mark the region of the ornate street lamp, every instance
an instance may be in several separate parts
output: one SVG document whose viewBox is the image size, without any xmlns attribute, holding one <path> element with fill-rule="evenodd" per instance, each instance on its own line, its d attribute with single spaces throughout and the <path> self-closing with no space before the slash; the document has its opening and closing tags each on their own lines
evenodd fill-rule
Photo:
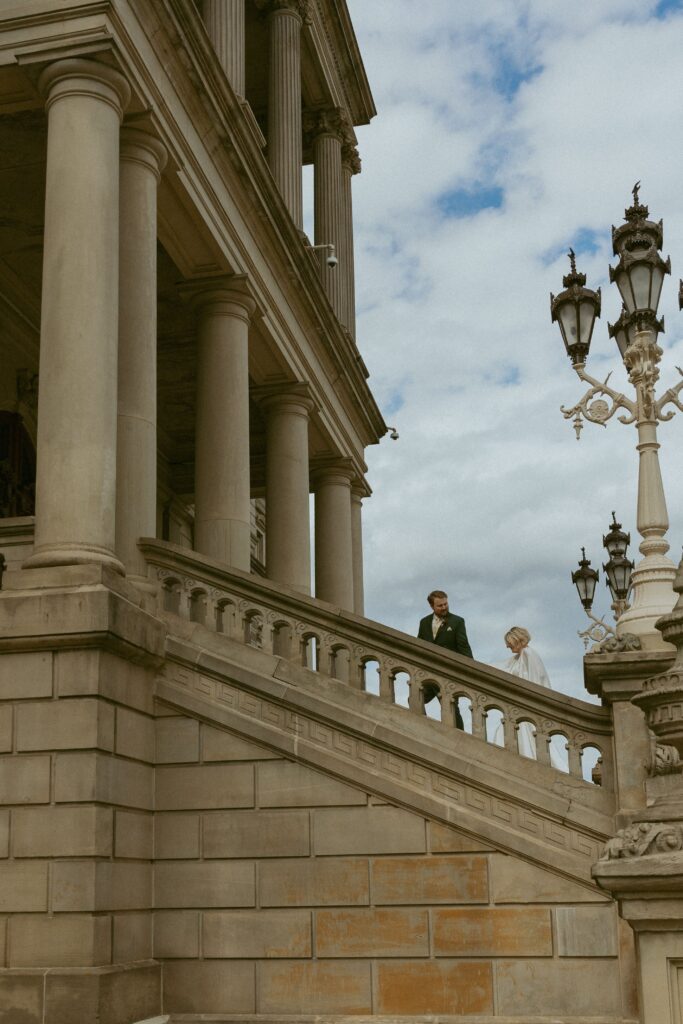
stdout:
<svg viewBox="0 0 683 1024">
<path fill-rule="evenodd" d="M 683 379 L 657 399 L 655 392 L 662 352 L 656 337 L 665 329 L 663 320 L 657 320 L 657 308 L 665 275 L 670 273 L 670 259 L 663 260 L 659 253 L 664 240 L 662 223 L 648 220 L 648 208 L 639 202 L 639 182 L 633 188 L 633 205 L 625 210 L 625 223 L 612 230 L 613 251 L 620 258 L 616 268 L 610 268 L 610 280 L 616 282 L 623 300 L 622 316 L 608 331 L 616 341 L 636 396 L 634 400 L 608 386 L 609 376 L 602 383 L 585 372 L 593 325 L 588 326 L 591 304 L 597 317 L 600 311 L 600 294 L 585 288 L 585 276 L 576 272 L 574 254 L 570 251 L 571 273 L 564 278 L 565 291 L 551 298 L 551 319 L 559 321 L 562 337 L 578 377 L 590 387 L 574 407 L 561 409 L 566 419 L 572 418 L 578 440 L 585 419 L 603 426 L 621 409 L 620 421 L 637 425 L 639 464 L 637 528 L 643 538 L 639 549 L 643 557 L 633 571 L 631 582 L 633 598 L 630 608 L 626 608 L 628 561 L 624 554 L 611 556 L 605 568 L 615 601 L 623 611 L 618 618 L 617 635 L 631 646 L 633 634 L 645 639 L 645 646 L 661 647 L 662 638 L 655 628 L 656 619 L 670 612 L 674 602 L 672 586 L 676 568 L 666 554 L 670 546 L 665 538 L 669 523 L 658 458 L 657 422 L 671 420 L 675 410 L 663 410 L 670 404 L 683 411 L 679 397 Z M 683 282 L 679 296 L 683 307 Z M 612 530 L 604 540 L 612 542 Z"/>
<path fill-rule="evenodd" d="M 613 520 L 608 534 L 603 537 L 603 544 L 610 556 L 607 562 L 603 567 L 613 602 L 612 606 L 617 620 L 629 607 L 627 602 L 631 584 L 631 574 L 635 564 L 625 557 L 630 540 L 630 535 L 623 532 L 621 528 L 621 524 L 616 521 L 615 513 L 612 512 Z"/>
<path fill-rule="evenodd" d="M 590 612 L 592 605 L 595 591 L 599 576 L 598 572 L 590 567 L 590 560 L 586 559 L 585 550 L 582 546 L 582 557 L 579 561 L 579 569 L 571 574 L 572 581 L 576 586 L 580 601 L 586 612 Z"/>
</svg>

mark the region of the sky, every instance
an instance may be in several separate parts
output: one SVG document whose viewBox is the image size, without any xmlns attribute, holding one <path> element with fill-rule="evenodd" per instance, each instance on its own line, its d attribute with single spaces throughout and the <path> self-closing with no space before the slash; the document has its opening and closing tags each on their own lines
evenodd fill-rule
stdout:
<svg viewBox="0 0 683 1024">
<path fill-rule="evenodd" d="M 683 115 L 683 0 L 395 0 L 347 0 L 378 111 L 371 125 L 357 129 L 363 171 L 353 182 L 359 346 L 371 374 L 370 383 L 387 422 L 399 430 L 399 441 L 385 439 L 365 452 L 373 495 L 364 505 L 366 615 L 414 635 L 433 587 L 447 590 L 452 610 L 464 616 L 476 659 L 498 665 L 506 659 L 503 634 L 512 624 L 528 627 L 555 689 L 583 698 L 582 642 L 576 632 L 588 625 L 570 578 L 583 546 L 601 576 L 593 611 L 612 617 L 604 580 L 602 539 L 614 511 L 632 538 L 629 554 L 638 558 L 636 521 L 637 461 L 635 428 L 611 420 L 605 428 L 587 423 L 579 443 L 559 407 L 577 403 L 586 388 L 575 375 L 549 311 L 549 293 L 561 291 L 571 245 L 591 288 L 602 287 L 603 314 L 596 324 L 587 371 L 629 394 L 631 385 L 606 326 L 620 315 L 619 293 L 608 277 L 611 225 L 621 223 L 637 179 L 652 219 L 664 218 L 664 251 L 673 261 L 659 308 L 666 318 L 660 390 L 680 380 L 676 367 L 683 364 L 683 317 L 677 306 L 678 279 L 683 273 Z M 669 508 L 671 555 L 677 563 L 683 542 L 683 413 L 660 427 L 662 473 Z"/>
</svg>

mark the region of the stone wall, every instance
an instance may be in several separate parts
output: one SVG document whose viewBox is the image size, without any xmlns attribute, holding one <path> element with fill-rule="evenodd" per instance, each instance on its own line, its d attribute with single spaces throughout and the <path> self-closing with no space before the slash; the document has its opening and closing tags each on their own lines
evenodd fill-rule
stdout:
<svg viewBox="0 0 683 1024">
<path fill-rule="evenodd" d="M 633 1019 L 636 1015 L 631 931 L 618 922 L 615 905 L 597 890 L 393 805 L 224 731 L 162 709 L 157 724 L 154 955 L 163 962 L 164 1012 L 183 1014 L 440 1014 L 586 1017 Z"/>
</svg>

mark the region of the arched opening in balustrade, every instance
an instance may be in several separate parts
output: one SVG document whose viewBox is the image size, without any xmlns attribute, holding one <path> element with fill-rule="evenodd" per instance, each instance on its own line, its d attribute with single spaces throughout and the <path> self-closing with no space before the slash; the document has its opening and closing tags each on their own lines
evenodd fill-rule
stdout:
<svg viewBox="0 0 683 1024">
<path fill-rule="evenodd" d="M 293 628 L 291 623 L 283 618 L 273 623 L 273 653 L 277 656 L 289 660 L 292 655 L 292 646 Z"/>
<path fill-rule="evenodd" d="M 485 725 L 487 742 L 501 747 L 505 747 L 504 722 L 504 712 L 499 708 L 495 706 L 490 706 L 486 708 L 486 716 Z"/>
<path fill-rule="evenodd" d="M 551 765 L 559 771 L 569 774 L 569 741 L 566 734 L 558 730 L 549 732 L 549 753 Z"/>
<path fill-rule="evenodd" d="M 581 771 L 583 779 L 588 782 L 598 785 L 602 785 L 602 751 L 596 746 L 592 744 L 586 744 L 581 749 Z"/>
<path fill-rule="evenodd" d="M 163 606 L 164 610 L 176 615 L 180 615 L 181 584 L 179 579 L 169 577 L 163 581 L 162 587 L 163 593 Z"/>
<path fill-rule="evenodd" d="M 423 681 L 422 686 L 423 704 L 425 715 L 429 718 L 436 721 L 442 721 L 441 689 L 439 683 L 434 680 L 429 679 Z"/>
<path fill-rule="evenodd" d="M 377 696 L 380 694 L 380 661 L 376 658 L 369 658 L 363 660 L 361 667 L 362 675 L 362 689 L 367 693 Z"/>
<path fill-rule="evenodd" d="M 330 655 L 330 672 L 333 678 L 345 683 L 351 683 L 351 652 L 348 647 L 342 644 L 336 644 L 331 648 Z M 362 674 L 362 666 L 360 670 Z"/>
<path fill-rule="evenodd" d="M 320 639 L 317 634 L 310 632 L 302 634 L 301 641 L 301 662 L 303 666 L 313 671 L 319 671 L 320 645 Z"/>
<path fill-rule="evenodd" d="M 410 674 L 406 671 L 400 670 L 395 670 L 392 674 L 391 678 L 392 698 L 394 704 L 405 708 L 409 707 L 411 680 Z"/>
<path fill-rule="evenodd" d="M 463 731 L 473 734 L 473 715 L 472 711 L 473 705 L 472 699 L 467 694 L 458 694 L 455 700 L 455 705 L 459 712 L 463 725 Z"/>
<path fill-rule="evenodd" d="M 257 608 L 250 608 L 244 613 L 243 620 L 243 635 L 245 644 L 253 647 L 262 648 L 263 638 L 264 618 L 261 610 Z"/>
<path fill-rule="evenodd" d="M 220 599 L 216 605 L 216 631 L 227 635 L 231 635 L 234 627 L 234 617 L 236 610 L 233 602 L 226 599 Z"/>
<path fill-rule="evenodd" d="M 194 588 L 190 594 L 190 621 L 206 625 L 208 603 L 208 596 L 206 591 L 201 588 Z"/>
<path fill-rule="evenodd" d="M 517 721 L 516 736 L 516 748 L 519 755 L 531 759 L 537 760 L 537 752 L 536 725 L 530 719 L 521 719 Z"/>
</svg>

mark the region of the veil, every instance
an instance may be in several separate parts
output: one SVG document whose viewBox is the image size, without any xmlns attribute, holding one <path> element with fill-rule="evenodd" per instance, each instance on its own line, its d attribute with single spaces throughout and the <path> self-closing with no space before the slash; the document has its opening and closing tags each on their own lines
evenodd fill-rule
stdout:
<svg viewBox="0 0 683 1024">
<path fill-rule="evenodd" d="M 510 658 L 499 667 L 510 674 L 548 688 L 552 688 L 547 671 L 541 658 L 531 647 L 527 646 L 518 653 Z M 521 755 L 533 759 L 537 759 L 536 742 L 533 728 L 529 722 L 521 722 L 518 727 L 518 750 Z M 549 752 L 551 765 L 558 770 L 566 773 L 568 769 L 566 758 L 561 748 L 556 745 L 557 741 L 561 741 L 561 737 L 553 737 L 549 745 Z M 502 722 L 496 731 L 494 742 L 500 746 L 504 746 L 503 729 Z"/>
</svg>

